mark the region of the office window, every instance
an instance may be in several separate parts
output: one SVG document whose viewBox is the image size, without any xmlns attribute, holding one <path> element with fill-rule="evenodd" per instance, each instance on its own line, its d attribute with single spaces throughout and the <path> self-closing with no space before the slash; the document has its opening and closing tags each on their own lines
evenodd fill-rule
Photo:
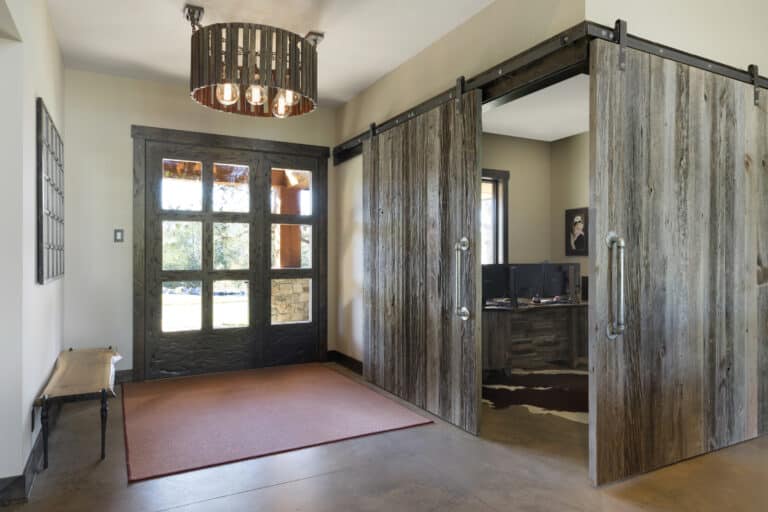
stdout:
<svg viewBox="0 0 768 512">
<path fill-rule="evenodd" d="M 508 185 L 509 173 L 504 171 L 484 169 L 482 173 L 481 192 L 481 264 L 488 264 L 505 263 L 507 258 L 508 236 L 508 213 Z"/>
</svg>

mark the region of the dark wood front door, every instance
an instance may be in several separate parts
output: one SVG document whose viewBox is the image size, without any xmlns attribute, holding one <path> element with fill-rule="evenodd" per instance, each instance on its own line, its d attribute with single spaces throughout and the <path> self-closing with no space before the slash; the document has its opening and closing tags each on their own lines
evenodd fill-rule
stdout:
<svg viewBox="0 0 768 512">
<path fill-rule="evenodd" d="M 249 149 L 243 140 L 149 129 L 150 136 L 137 141 L 144 164 L 137 167 L 135 205 L 141 218 L 136 224 L 134 307 L 135 333 L 134 367 L 143 366 L 138 378 L 155 378 L 321 360 L 326 356 L 325 286 L 326 273 L 325 158 Z M 182 140 L 170 143 L 163 138 Z"/>
<path fill-rule="evenodd" d="M 762 94 L 760 107 L 755 105 L 752 86 L 631 49 L 626 49 L 626 69 L 619 68 L 619 46 L 602 40 L 591 42 L 591 162 L 590 252 L 593 264 L 590 287 L 590 473 L 595 484 L 604 484 L 756 437 L 760 429 L 758 419 L 766 414 L 766 380 L 768 373 L 766 314 L 758 311 L 758 296 L 768 292 L 760 282 L 758 240 L 765 240 L 766 226 L 757 220 L 768 199 L 757 184 L 766 178 L 766 97 Z"/>
<path fill-rule="evenodd" d="M 479 163 L 480 113 L 479 91 L 465 94 L 460 103 L 451 101 L 383 133 L 364 143 L 365 284 L 366 314 L 364 372 L 366 379 L 474 434 L 478 431 L 481 369 L 480 348 L 479 249 L 479 202 L 481 175 Z"/>
</svg>

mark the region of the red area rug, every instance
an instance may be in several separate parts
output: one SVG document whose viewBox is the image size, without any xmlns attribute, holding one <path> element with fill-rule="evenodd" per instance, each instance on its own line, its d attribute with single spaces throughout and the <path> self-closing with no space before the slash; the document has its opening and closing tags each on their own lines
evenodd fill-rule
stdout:
<svg viewBox="0 0 768 512">
<path fill-rule="evenodd" d="M 432 421 L 357 382 L 319 363 L 124 384 L 123 389 L 123 405 L 128 478 L 131 482 L 388 431 L 428 424 Z"/>
</svg>

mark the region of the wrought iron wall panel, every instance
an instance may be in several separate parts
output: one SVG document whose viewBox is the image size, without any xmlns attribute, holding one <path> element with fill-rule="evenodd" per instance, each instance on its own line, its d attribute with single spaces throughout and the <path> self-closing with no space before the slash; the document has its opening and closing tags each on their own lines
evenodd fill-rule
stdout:
<svg viewBox="0 0 768 512">
<path fill-rule="evenodd" d="M 42 99 L 38 97 L 37 102 L 37 203 L 38 215 L 37 238 L 37 280 L 41 285 L 64 275 L 64 164 L 63 141 Z"/>
</svg>

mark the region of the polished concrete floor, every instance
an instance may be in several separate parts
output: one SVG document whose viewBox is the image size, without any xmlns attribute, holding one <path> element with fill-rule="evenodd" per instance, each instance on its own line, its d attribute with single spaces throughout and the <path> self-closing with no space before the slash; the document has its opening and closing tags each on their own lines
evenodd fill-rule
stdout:
<svg viewBox="0 0 768 512">
<path fill-rule="evenodd" d="M 696 511 L 768 511 L 768 438 L 762 438 L 610 486 L 592 489 L 587 478 L 586 426 L 549 415 L 533 415 L 518 406 L 502 410 L 484 409 L 482 435 L 479 439 L 439 421 L 432 425 L 387 433 L 127 485 L 120 399 L 112 401 L 109 424 L 107 460 L 98 462 L 98 406 L 97 402 L 66 404 L 51 438 L 51 460 L 49 469 L 37 477 L 29 503 L 5 510 L 26 512 L 39 511 L 255 511 L 501 511 Z"/>
</svg>

